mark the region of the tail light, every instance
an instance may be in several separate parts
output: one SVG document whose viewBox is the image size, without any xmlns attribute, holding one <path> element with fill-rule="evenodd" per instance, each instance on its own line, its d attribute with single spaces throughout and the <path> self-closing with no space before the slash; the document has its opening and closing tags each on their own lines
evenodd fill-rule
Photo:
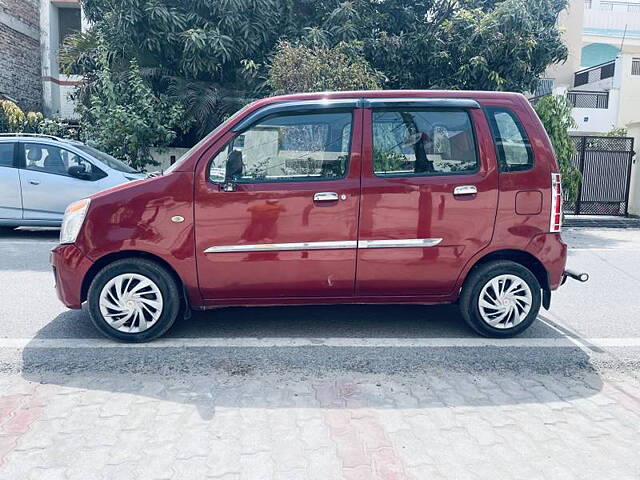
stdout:
<svg viewBox="0 0 640 480">
<path fill-rule="evenodd" d="M 550 232 L 560 232 L 562 225 L 562 196 L 561 175 L 558 173 L 552 173 L 551 176 L 551 205 L 550 228 Z"/>
</svg>

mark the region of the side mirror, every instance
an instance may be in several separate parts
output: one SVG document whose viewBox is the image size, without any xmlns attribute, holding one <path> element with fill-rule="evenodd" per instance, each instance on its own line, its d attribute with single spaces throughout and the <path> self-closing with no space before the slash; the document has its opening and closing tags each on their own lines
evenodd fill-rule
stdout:
<svg viewBox="0 0 640 480">
<path fill-rule="evenodd" d="M 87 172 L 85 166 L 83 165 L 79 165 L 81 166 L 72 166 L 68 168 L 68 174 L 72 177 L 84 180 L 89 180 L 91 177 L 90 173 Z"/>
</svg>

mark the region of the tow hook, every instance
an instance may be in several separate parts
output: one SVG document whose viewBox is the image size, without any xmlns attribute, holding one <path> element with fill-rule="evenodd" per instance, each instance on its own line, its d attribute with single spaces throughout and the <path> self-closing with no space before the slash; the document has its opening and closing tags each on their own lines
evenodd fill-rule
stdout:
<svg viewBox="0 0 640 480">
<path fill-rule="evenodd" d="M 588 281 L 589 279 L 589 274 L 583 272 L 581 273 L 575 272 L 571 270 L 567 269 L 563 273 L 561 284 L 562 285 L 566 282 L 567 278 L 571 278 L 578 281 L 583 282 L 583 283 Z"/>
</svg>

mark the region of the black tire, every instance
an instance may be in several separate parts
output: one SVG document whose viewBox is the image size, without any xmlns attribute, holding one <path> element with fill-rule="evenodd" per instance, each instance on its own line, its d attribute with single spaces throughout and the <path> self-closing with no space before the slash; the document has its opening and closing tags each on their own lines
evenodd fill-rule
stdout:
<svg viewBox="0 0 640 480">
<path fill-rule="evenodd" d="M 541 304 L 541 287 L 536 277 L 529 269 L 518 263 L 506 260 L 499 260 L 484 264 L 473 270 L 465 281 L 459 301 L 459 305 L 462 315 L 466 322 L 474 331 L 483 336 L 497 338 L 508 338 L 518 335 L 527 329 L 537 317 Z M 510 328 L 495 328 L 484 321 L 481 315 L 479 305 L 479 296 L 484 286 L 493 278 L 506 274 L 515 275 L 525 282 L 531 291 L 532 300 L 529 312 L 523 321 Z"/>
<path fill-rule="evenodd" d="M 89 314 L 94 325 L 100 332 L 109 338 L 125 342 L 146 342 L 162 336 L 173 324 L 177 318 L 181 309 L 180 287 L 170 272 L 164 267 L 155 262 L 140 258 L 128 258 L 115 261 L 105 266 L 93 279 L 90 285 L 87 298 Z M 108 324 L 101 313 L 99 303 L 100 295 L 104 286 L 112 279 L 120 274 L 133 273 L 143 275 L 156 284 L 162 296 L 163 305 L 160 316 L 154 325 L 146 330 L 136 333 L 129 333 L 120 331 Z"/>
</svg>

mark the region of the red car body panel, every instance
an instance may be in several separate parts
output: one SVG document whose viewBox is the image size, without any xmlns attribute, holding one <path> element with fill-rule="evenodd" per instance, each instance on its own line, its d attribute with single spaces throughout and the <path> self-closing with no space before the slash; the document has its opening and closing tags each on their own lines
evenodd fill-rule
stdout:
<svg viewBox="0 0 640 480">
<path fill-rule="evenodd" d="M 550 174 L 558 171 L 552 147 L 537 116 L 524 96 L 509 93 L 450 91 L 373 91 L 291 95 L 260 100 L 246 107 L 200 142 L 166 175 L 124 185 L 93 195 L 87 216 L 75 244 L 55 247 L 52 256 L 59 298 L 70 308 L 81 308 L 91 276 L 110 260 L 131 254 L 147 255 L 168 265 L 182 282 L 192 307 L 321 303 L 448 303 L 456 300 L 468 271 L 487 254 L 504 251 L 528 252 L 545 266 L 551 290 L 559 287 L 566 260 L 566 247 L 557 233 L 549 233 L 551 198 Z M 326 99 L 377 98 L 459 98 L 476 100 L 483 106 L 506 106 L 517 114 L 529 137 L 535 160 L 533 169 L 522 172 L 499 173 L 491 131 L 482 108 L 470 110 L 481 168 L 475 174 L 401 178 L 377 177 L 373 174 L 371 108 L 354 108 L 351 152 L 346 177 L 337 180 L 251 184 L 238 184 L 236 191 L 226 192 L 206 178 L 209 161 L 235 133 L 230 129 L 253 112 L 277 102 Z M 419 238 L 443 238 L 439 245 L 428 248 L 312 250 L 218 253 L 208 256 L 203 250 L 213 245 L 225 245 Z M 314 192 L 332 191 L 346 196 L 346 200 L 320 206 L 312 201 Z M 451 192 L 460 185 L 476 185 L 478 194 L 456 199 Z M 184 217 L 182 222 L 171 221 L 174 216 Z"/>
</svg>

